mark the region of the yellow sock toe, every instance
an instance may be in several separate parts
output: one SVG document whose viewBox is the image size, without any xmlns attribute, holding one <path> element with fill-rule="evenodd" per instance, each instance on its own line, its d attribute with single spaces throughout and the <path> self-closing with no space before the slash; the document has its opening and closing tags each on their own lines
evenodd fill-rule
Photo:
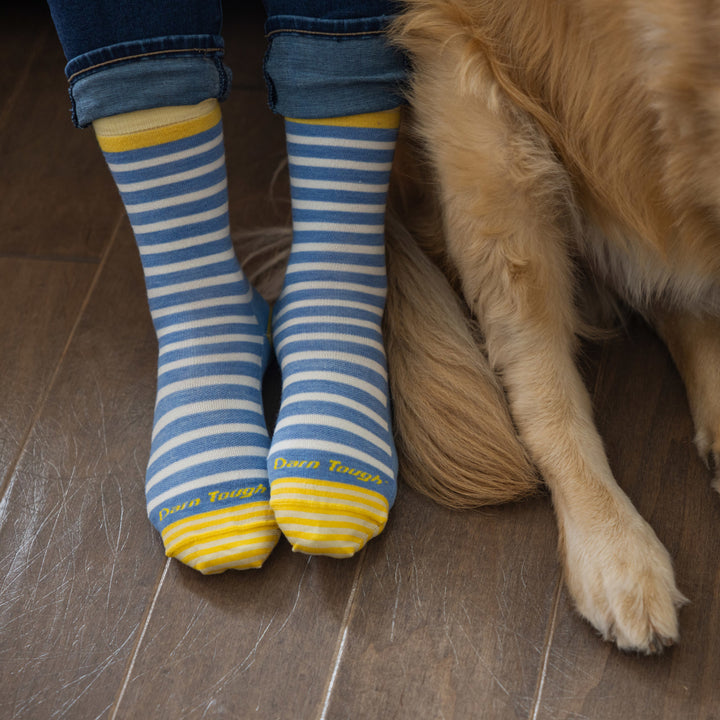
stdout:
<svg viewBox="0 0 720 720">
<path fill-rule="evenodd" d="M 260 568 L 279 540 L 280 532 L 269 504 L 264 502 L 238 505 L 189 517 L 169 525 L 161 532 L 167 555 L 175 558 L 204 574 L 215 574 L 230 569 Z"/>
<path fill-rule="evenodd" d="M 313 555 L 323 555 L 340 558 L 352 556 L 370 540 L 382 531 L 387 520 L 390 505 L 384 496 L 371 490 L 339 483 L 301 478 L 278 478 L 272 483 L 270 504 L 274 512 L 277 523 L 295 551 Z"/>
</svg>

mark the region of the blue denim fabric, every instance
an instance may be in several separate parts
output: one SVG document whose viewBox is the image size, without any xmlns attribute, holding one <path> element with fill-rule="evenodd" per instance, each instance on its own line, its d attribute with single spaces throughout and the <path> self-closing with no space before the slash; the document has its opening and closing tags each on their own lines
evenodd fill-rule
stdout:
<svg viewBox="0 0 720 720">
<path fill-rule="evenodd" d="M 208 98 L 224 99 L 229 91 L 231 74 L 223 63 L 224 45 L 221 35 L 222 12 L 219 0 L 47 0 L 66 56 L 73 122 L 83 128 L 99 118 L 152 107 L 194 104 Z M 299 118 L 322 118 L 388 109 L 400 104 L 399 88 L 406 72 L 402 55 L 388 46 L 383 33 L 395 6 L 390 0 L 266 0 L 268 47 L 264 65 L 271 109 L 285 116 Z"/>
<path fill-rule="evenodd" d="M 391 109 L 402 103 L 401 86 L 406 74 L 406 65 L 402 54 L 388 45 L 384 32 L 396 5 L 389 0 L 370 0 L 364 3 L 353 0 L 263 0 L 268 16 L 265 28 L 268 42 L 264 65 L 269 105 L 276 112 L 286 117 L 305 119 L 332 117 Z"/>
<path fill-rule="evenodd" d="M 153 107 L 194 104 L 210 97 L 224 99 L 229 91 L 231 79 L 230 70 L 223 65 L 224 45 L 221 35 L 222 13 L 221 0 L 61 0 L 47 0 L 68 63 L 65 69 L 69 82 L 73 123 L 82 128 L 98 118 Z"/>
<path fill-rule="evenodd" d="M 370 18 L 391 15 L 397 11 L 397 0 L 262 0 L 268 17 L 279 15 L 290 15 L 313 19 L 355 19 Z"/>
<path fill-rule="evenodd" d="M 148 108 L 196 104 L 210 97 L 224 100 L 230 90 L 230 70 L 223 65 L 220 52 L 203 54 L 193 50 L 192 56 L 178 52 L 171 54 L 136 55 L 131 61 L 126 59 L 106 65 L 92 67 L 70 78 L 73 120 L 77 126 L 84 127 L 99 118 Z M 168 38 L 160 38 L 163 45 Z"/>
</svg>

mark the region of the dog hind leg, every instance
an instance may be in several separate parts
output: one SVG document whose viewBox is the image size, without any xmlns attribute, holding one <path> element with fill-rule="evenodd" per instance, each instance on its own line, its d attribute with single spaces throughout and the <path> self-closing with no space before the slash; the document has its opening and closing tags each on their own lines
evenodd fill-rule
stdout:
<svg viewBox="0 0 720 720">
<path fill-rule="evenodd" d="M 701 458 L 714 472 L 713 487 L 720 493 L 720 396 L 717 391 L 720 386 L 720 319 L 714 316 L 677 309 L 673 310 L 656 307 L 649 313 L 652 323 L 666 344 L 683 379 L 695 427 L 695 442 Z"/>
</svg>

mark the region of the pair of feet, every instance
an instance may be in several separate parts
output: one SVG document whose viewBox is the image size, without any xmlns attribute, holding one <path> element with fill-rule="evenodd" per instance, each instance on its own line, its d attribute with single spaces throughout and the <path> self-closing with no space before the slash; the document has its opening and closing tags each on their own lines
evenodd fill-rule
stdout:
<svg viewBox="0 0 720 720">
<path fill-rule="evenodd" d="M 395 494 L 396 461 L 390 431 L 384 366 L 378 363 L 361 377 L 352 364 L 366 355 L 352 356 L 352 344 L 339 329 L 348 316 L 315 315 L 307 298 L 292 300 L 297 291 L 286 291 L 275 310 L 274 335 L 284 381 L 281 408 L 272 442 L 268 437 L 263 412 L 261 386 L 271 351 L 267 306 L 239 274 L 212 306 L 217 314 L 209 315 L 208 307 L 182 310 L 179 318 L 168 312 L 155 322 L 160 340 L 157 401 L 146 487 L 149 517 L 161 533 L 168 554 L 204 573 L 262 566 L 283 532 L 296 551 L 349 558 L 383 529 Z M 368 383 L 366 392 L 356 387 Z"/>
<path fill-rule="evenodd" d="M 128 212 L 141 255 L 151 312 L 159 342 L 158 389 L 146 488 L 149 517 L 161 533 L 168 554 L 204 573 L 261 566 L 283 532 L 297 551 L 341 557 L 351 556 L 382 530 L 395 495 L 397 464 L 391 430 L 386 367 L 381 328 L 386 284 L 383 233 L 384 207 L 398 115 L 383 113 L 324 121 L 287 121 L 294 236 L 283 292 L 275 308 L 272 331 L 283 378 L 281 407 L 272 442 L 265 427 L 261 387 L 271 350 L 267 305 L 252 289 L 238 265 L 229 234 L 222 125 L 218 103 L 209 100 L 197 106 L 143 112 L 96 124 L 95 130 Z"/>
</svg>

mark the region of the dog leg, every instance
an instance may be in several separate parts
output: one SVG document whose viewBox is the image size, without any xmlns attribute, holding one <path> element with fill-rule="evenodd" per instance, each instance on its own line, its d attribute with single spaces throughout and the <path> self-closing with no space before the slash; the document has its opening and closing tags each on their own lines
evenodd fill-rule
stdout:
<svg viewBox="0 0 720 720">
<path fill-rule="evenodd" d="M 720 493 L 720 396 L 717 391 L 720 386 L 720 319 L 706 314 L 697 314 L 682 310 L 671 310 L 656 308 L 651 312 L 651 321 L 666 344 L 683 379 L 695 427 L 695 442 L 701 458 L 714 473 L 713 487 Z"/>
<path fill-rule="evenodd" d="M 501 375 L 518 431 L 551 491 L 557 516 L 567 584 L 579 611 L 606 637 L 622 648 L 654 653 L 678 638 L 677 609 L 684 599 L 675 586 L 669 554 L 614 480 L 600 438 L 592 420 L 591 401 L 574 363 L 575 335 L 578 323 L 573 302 L 573 269 L 566 242 L 575 229 L 571 188 L 565 171 L 535 124 L 509 103 L 481 66 L 474 70 L 474 88 L 462 87 L 450 42 L 434 63 L 420 63 L 414 94 L 421 132 L 425 137 L 439 175 L 449 251 L 461 276 L 464 294 L 484 330 L 491 363 Z"/>
</svg>

